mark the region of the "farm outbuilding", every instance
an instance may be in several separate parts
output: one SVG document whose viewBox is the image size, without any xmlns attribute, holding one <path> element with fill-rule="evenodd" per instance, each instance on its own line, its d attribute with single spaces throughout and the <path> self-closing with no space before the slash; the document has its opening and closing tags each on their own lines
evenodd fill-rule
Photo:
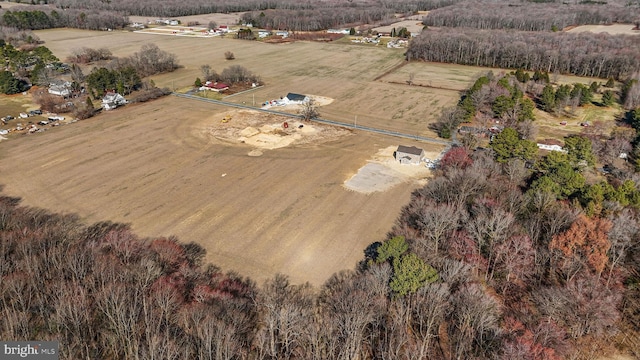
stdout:
<svg viewBox="0 0 640 360">
<path fill-rule="evenodd" d="M 399 145 L 397 149 L 394 154 L 395 159 L 402 164 L 413 164 L 417 165 L 420 164 L 424 157 L 425 153 L 423 149 L 412 146 L 407 146 Z"/>
</svg>

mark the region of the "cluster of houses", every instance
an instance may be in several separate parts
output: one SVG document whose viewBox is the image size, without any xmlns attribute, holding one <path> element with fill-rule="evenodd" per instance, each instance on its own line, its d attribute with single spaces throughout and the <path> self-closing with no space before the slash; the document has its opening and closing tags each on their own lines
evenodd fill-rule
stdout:
<svg viewBox="0 0 640 360">
<path fill-rule="evenodd" d="M 390 40 L 387 44 L 387 48 L 403 48 L 408 46 L 408 40 L 404 39 L 392 39 L 394 40 Z"/>
<path fill-rule="evenodd" d="M 365 37 L 353 39 L 350 41 L 354 43 L 375 44 L 379 44 L 381 36 L 377 36 L 375 37 Z"/>
<path fill-rule="evenodd" d="M 156 24 L 161 25 L 167 25 L 176 26 L 180 24 L 180 21 L 175 19 L 156 19 L 155 22 Z"/>
<path fill-rule="evenodd" d="M 328 28 L 327 33 L 331 33 L 340 34 L 349 35 L 350 33 L 350 29 L 329 29 Z"/>
<path fill-rule="evenodd" d="M 126 104 L 127 100 L 122 95 L 115 92 L 107 92 L 102 99 L 101 103 L 104 110 L 111 110 Z M 72 94 L 72 86 L 71 82 L 67 81 L 55 81 L 50 84 L 48 88 L 48 93 L 53 95 L 60 96 L 64 98 L 69 98 Z"/>
<path fill-rule="evenodd" d="M 288 38 L 290 34 L 289 33 L 288 31 L 283 31 L 285 30 L 279 31 L 275 31 L 275 32 L 267 30 L 259 30 L 258 33 L 258 38 L 264 38 L 275 35 L 275 36 L 279 36 L 283 38 Z"/>
</svg>

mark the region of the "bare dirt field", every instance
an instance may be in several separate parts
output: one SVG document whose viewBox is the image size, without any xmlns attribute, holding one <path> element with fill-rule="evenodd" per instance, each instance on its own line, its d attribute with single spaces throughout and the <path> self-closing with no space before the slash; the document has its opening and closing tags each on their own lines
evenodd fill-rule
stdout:
<svg viewBox="0 0 640 360">
<path fill-rule="evenodd" d="M 88 223 L 104 220 L 130 223 L 141 236 L 162 236 L 177 235 L 183 242 L 196 241 L 206 248 L 209 261 L 227 270 L 233 270 L 260 281 L 278 272 L 290 275 L 293 281 L 320 284 L 336 271 L 353 268 L 368 244 L 384 239 L 403 205 L 408 202 L 411 191 L 420 185 L 422 175 L 405 176 L 402 181 L 384 191 L 365 193 L 348 189 L 345 182 L 371 161 L 383 162 L 383 154 L 399 144 L 425 146 L 422 144 L 311 123 L 293 123 L 286 129 L 281 126 L 287 120 L 274 116 L 236 110 L 170 96 L 150 103 L 130 105 L 74 124 L 53 128 L 43 133 L 14 137 L 0 143 L 0 171 L 5 194 L 23 198 L 23 204 L 68 213 L 77 213 Z M 281 140 L 292 137 L 292 142 L 282 146 Z M 436 153 L 440 150 L 433 147 L 425 150 Z"/>
<path fill-rule="evenodd" d="M 389 25 L 377 27 L 373 28 L 374 31 L 383 32 L 391 32 L 394 27 L 397 31 L 398 30 L 403 27 L 407 28 L 407 30 L 413 34 L 419 34 L 422 30 L 424 26 L 421 22 L 421 20 L 403 20 Z"/>
<path fill-rule="evenodd" d="M 604 33 L 608 33 L 611 35 L 619 35 L 623 34 L 628 35 L 640 35 L 640 30 L 632 30 L 636 26 L 633 24 L 614 24 L 610 25 L 585 25 L 574 27 L 566 32 L 574 32 L 576 33 L 581 32 Z"/>
<path fill-rule="evenodd" d="M 191 22 L 197 22 L 203 25 L 207 25 L 210 21 L 214 21 L 219 25 L 234 25 L 238 23 L 244 13 L 245 12 L 239 12 L 235 13 L 217 13 L 194 15 L 177 17 L 171 18 L 178 20 L 185 25 Z M 129 20 L 132 22 L 136 22 L 146 24 L 151 23 L 155 23 L 156 17 L 138 16 L 129 16 Z"/>
<path fill-rule="evenodd" d="M 404 62 L 402 50 L 359 46 L 346 44 L 299 42 L 284 44 L 270 44 L 226 38 L 204 38 L 164 36 L 117 31 L 107 32 L 59 29 L 35 32 L 60 59 L 66 58 L 74 48 L 87 47 L 88 39 L 93 48 L 105 47 L 110 49 L 115 56 L 126 56 L 138 51 L 144 43 L 154 43 L 162 49 L 175 54 L 183 68 L 172 73 L 152 77 L 156 84 L 176 89 L 193 84 L 196 77 L 201 77 L 200 66 L 209 63 L 217 73 L 231 65 L 240 65 L 261 76 L 266 86 L 224 100 L 258 106 L 267 100 L 280 98 L 291 92 L 329 97 L 335 99 L 333 103 L 322 108 L 321 117 L 344 122 L 354 122 L 356 117 L 359 124 L 420 135 L 434 136 L 428 128 L 428 123 L 434 121 L 443 107 L 453 104 L 459 99 L 459 94 L 430 88 L 410 87 L 405 84 L 393 84 L 375 79 Z M 232 61 L 224 60 L 225 51 L 232 51 L 236 59 Z"/>
</svg>

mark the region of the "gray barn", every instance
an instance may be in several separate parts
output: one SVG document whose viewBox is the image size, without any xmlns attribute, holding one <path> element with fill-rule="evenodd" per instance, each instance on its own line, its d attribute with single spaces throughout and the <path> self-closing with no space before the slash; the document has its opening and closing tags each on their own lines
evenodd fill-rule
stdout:
<svg viewBox="0 0 640 360">
<path fill-rule="evenodd" d="M 424 150 L 413 146 L 409 147 L 407 146 L 399 145 L 394 155 L 396 160 L 403 164 L 420 164 L 424 157 Z"/>
</svg>

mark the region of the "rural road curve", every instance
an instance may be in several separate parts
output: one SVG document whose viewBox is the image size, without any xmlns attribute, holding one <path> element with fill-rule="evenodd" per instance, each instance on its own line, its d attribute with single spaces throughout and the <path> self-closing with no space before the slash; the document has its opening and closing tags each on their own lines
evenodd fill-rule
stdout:
<svg viewBox="0 0 640 360">
<path fill-rule="evenodd" d="M 381 129 L 330 120 L 319 118 L 315 118 L 311 121 L 332 125 L 333 125 L 386 135 L 394 136 L 437 144 L 450 146 L 453 142 L 439 139 L 403 133 Z M 257 108 L 252 106 L 228 102 L 212 99 L 208 99 L 194 95 L 177 93 L 174 92 L 173 95 L 179 97 L 208 102 L 219 105 L 252 110 L 300 119 L 300 115 L 293 114 L 274 110 Z"/>
</svg>

